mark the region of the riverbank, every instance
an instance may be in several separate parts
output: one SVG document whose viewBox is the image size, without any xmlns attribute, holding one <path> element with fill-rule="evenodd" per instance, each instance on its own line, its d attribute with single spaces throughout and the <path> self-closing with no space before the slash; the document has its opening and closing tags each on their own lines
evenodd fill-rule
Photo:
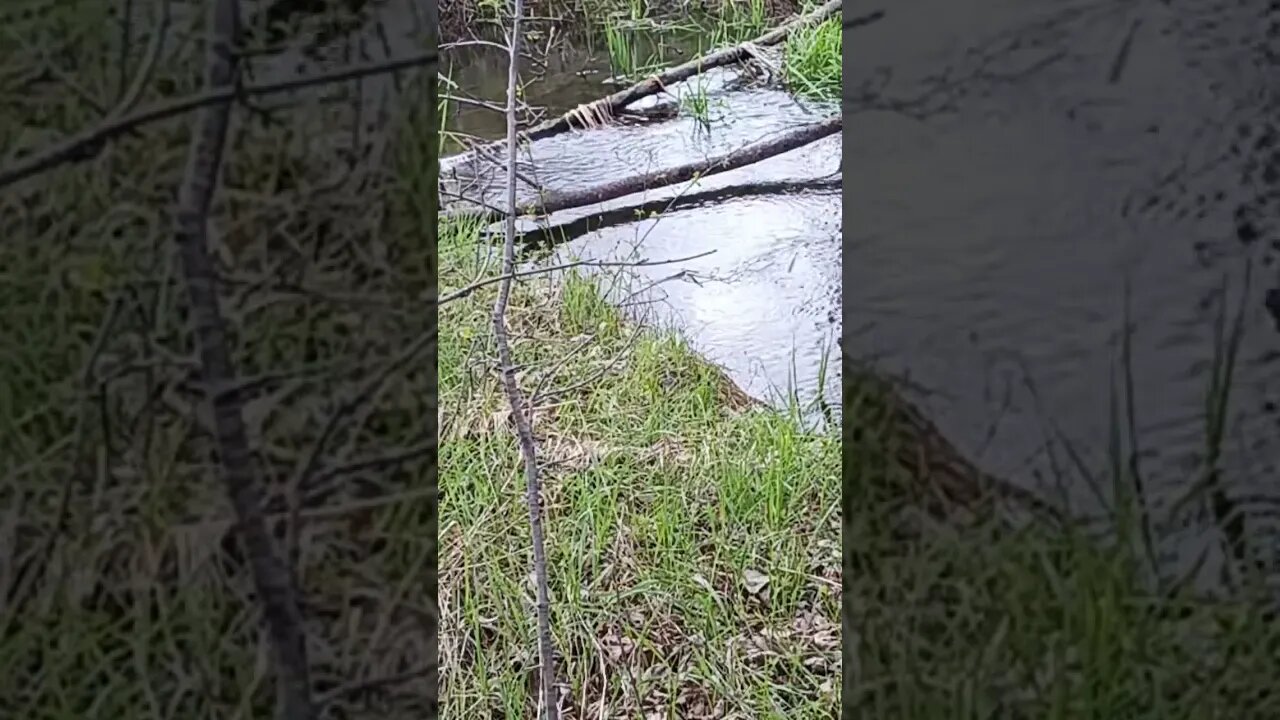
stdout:
<svg viewBox="0 0 1280 720">
<path fill-rule="evenodd" d="M 542 387 L 547 397 L 535 402 L 535 429 L 545 470 L 544 494 L 554 629 L 572 697 L 570 717 L 631 717 L 670 711 L 681 717 L 716 716 L 826 718 L 838 700 L 838 437 L 807 433 L 797 421 L 745 399 L 723 376 L 671 335 L 633 326 L 603 300 L 594 282 L 572 275 L 525 280 L 514 288 L 509 316 L 526 395 Z M 518 452 L 492 368 L 491 286 L 441 308 L 441 484 L 445 497 L 442 529 L 443 685 L 447 716 L 528 716 L 529 677 L 536 659 L 529 595 L 528 522 Z M 441 285 L 444 295 L 486 274 L 476 256 L 484 252 L 474 228 L 449 223 L 441 228 Z"/>
</svg>

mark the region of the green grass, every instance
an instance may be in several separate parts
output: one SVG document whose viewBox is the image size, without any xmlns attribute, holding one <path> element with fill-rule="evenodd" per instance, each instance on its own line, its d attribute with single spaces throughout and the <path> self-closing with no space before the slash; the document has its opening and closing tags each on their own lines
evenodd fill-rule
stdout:
<svg viewBox="0 0 1280 720">
<path fill-rule="evenodd" d="M 184 167 L 190 118 L 152 125 L 107 145 L 91 161 L 59 167 L 29 183 L 0 191 L 0 303 L 0 526 L 0 716 L 48 720 L 91 717 L 128 719 L 270 717 L 274 695 L 247 566 L 227 534 L 230 512 L 191 381 L 193 355 L 186 297 L 172 261 L 173 195 Z M 239 376 L 263 381 L 247 402 L 245 417 L 260 477 L 273 501 L 271 522 L 284 537 L 283 492 L 335 414 L 389 359 L 423 333 L 420 296 L 435 275 L 422 189 L 437 184 L 425 161 L 432 122 L 411 93 L 389 139 L 388 157 L 406 161 L 383 176 L 352 176 L 364 186 L 324 189 L 338 160 L 326 152 L 290 150 L 325 146 L 348 117 L 331 105 L 278 114 L 270 129 L 246 119 L 238 124 L 213 212 L 214 246 L 229 280 L 223 301 Z M 337 472 L 335 493 L 304 503 L 296 572 L 305 594 L 312 676 L 319 694 L 344 683 L 423 667 L 431 649 L 426 619 L 435 613 L 431 561 L 435 539 L 434 501 L 422 483 L 427 461 L 420 456 L 376 471 Z M 91 97 L 111 106 L 120 56 L 111 3 L 49 3 L 8 29 L 33 41 L 27 48 L 0 41 L 0 154 L 52 144 L 56 129 L 70 133 L 102 122 Z M 421 443 L 432 415 L 430 363 L 418 357 L 338 423 L 320 463 L 331 471 Z M 347 717 L 422 717 L 433 687 L 417 677 L 390 686 L 370 705 L 341 695 L 332 711 Z M 141 103 L 196 91 L 201 58 L 175 34 Z M 135 67 L 157 15 L 158 2 L 136 1 Z M 69 92 L 59 74 L 90 96 Z"/>
<path fill-rule="evenodd" d="M 630 326 L 604 301 L 592 281 L 572 274 L 558 280 L 534 279 L 515 286 L 509 319 L 524 388 L 569 389 L 536 405 L 535 422 L 542 461 L 554 629 L 576 717 L 692 717 L 717 707 L 728 717 L 826 719 L 837 701 L 838 439 L 808 433 L 785 415 L 750 407 L 732 392 L 724 377 L 672 336 Z M 535 661 L 533 616 L 529 605 L 530 543 L 518 451 L 490 365 L 493 354 L 489 321 L 493 293 L 479 293 L 442 309 L 440 371 L 442 409 L 443 575 L 444 636 L 441 646 L 446 717 L 531 717 L 527 676 Z M 453 224 L 442 229 L 442 282 L 445 292 L 478 276 L 475 229 Z"/>
<path fill-rule="evenodd" d="M 785 43 L 783 68 L 785 82 L 792 91 L 800 95 L 825 100 L 834 101 L 839 98 L 842 86 L 842 34 L 839 19 L 835 18 L 819 24 L 800 28 L 791 34 Z"/>
<path fill-rule="evenodd" d="M 708 93 L 705 82 L 701 77 L 696 80 L 687 81 L 680 92 L 678 100 L 681 112 L 697 121 L 698 127 L 704 130 L 709 130 L 711 126 L 711 110 L 712 102 Z"/>
<path fill-rule="evenodd" d="M 843 699 L 861 716 L 927 720 L 946 718 L 1129 718 L 1147 720 L 1213 718 L 1274 718 L 1280 711 L 1280 699 L 1268 691 L 1275 671 L 1280 632 L 1257 604 L 1152 597 L 1141 584 L 1141 561 L 1118 546 L 1104 546 L 1081 538 L 1033 531 L 1006 533 L 982 525 L 909 545 L 889 542 L 884 531 L 868 531 L 867 515 L 884 505 L 857 506 L 867 495 L 847 488 L 855 505 L 846 522 L 846 585 L 852 612 L 845 665 L 854 670 Z"/>
<path fill-rule="evenodd" d="M 605 40 L 610 62 L 611 73 L 613 77 L 631 77 L 635 74 L 640 62 L 637 53 L 636 45 L 630 31 L 618 24 L 611 22 L 605 22 Z"/>
</svg>

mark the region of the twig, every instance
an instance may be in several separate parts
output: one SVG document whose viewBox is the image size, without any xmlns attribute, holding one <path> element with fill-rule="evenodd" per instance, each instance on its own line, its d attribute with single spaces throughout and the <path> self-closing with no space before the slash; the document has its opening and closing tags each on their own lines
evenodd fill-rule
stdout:
<svg viewBox="0 0 1280 720">
<path fill-rule="evenodd" d="M 303 461 L 297 464 L 287 486 L 292 509 L 286 541 L 288 557 L 295 562 L 300 553 L 300 526 L 299 519 L 302 508 L 302 491 L 313 482 L 312 478 L 319 472 L 323 455 L 330 441 L 337 432 L 342 421 L 354 414 L 364 403 L 377 396 L 394 373 L 414 359 L 418 354 L 430 348 L 436 342 L 438 332 L 433 330 L 424 333 L 389 362 L 375 375 L 370 378 L 345 402 L 330 415 L 320 435 Z"/>
<path fill-rule="evenodd" d="M 199 352 L 202 380 L 207 388 L 222 479 L 235 512 L 239 534 L 248 553 L 253 580 L 276 661 L 278 709 L 282 720 L 314 720 L 316 713 L 311 696 L 306 647 L 299 601 L 288 569 L 276 551 L 262 511 L 262 490 L 256 479 L 239 393 L 221 391 L 236 384 L 212 261 L 208 253 L 208 217 L 227 140 L 234 86 L 238 83 L 239 59 L 235 53 L 240 31 L 238 0 L 219 0 L 212 7 L 210 34 L 206 60 L 206 81 L 214 93 L 221 93 L 222 101 L 202 107 L 190 144 L 188 162 L 178 194 L 175 239 L 191 304 L 191 318 Z"/>
<path fill-rule="evenodd" d="M 531 408 L 534 403 L 569 393 L 592 384 L 609 372 L 624 358 L 631 352 L 644 331 L 645 326 L 637 322 L 631 335 L 616 354 L 602 366 L 590 375 L 567 386 L 552 389 L 544 394 L 540 388 L 535 396 L 530 402 Z"/>
<path fill-rule="evenodd" d="M 428 51 L 399 58 L 355 65 L 337 70 L 271 83 L 211 88 L 196 94 L 156 104 L 125 117 L 108 118 L 97 126 L 83 131 L 54 146 L 23 157 L 7 167 L 0 169 L 0 188 L 31 177 L 66 162 L 88 160 L 95 156 L 108 142 L 141 126 L 168 119 L 209 106 L 224 104 L 236 99 L 271 95 L 401 70 L 417 66 L 434 65 L 437 59 L 436 51 Z"/>
<path fill-rule="evenodd" d="M 513 279 L 506 277 L 501 281 L 492 317 L 503 382 L 518 437 L 526 478 L 527 502 L 530 521 L 536 589 L 536 605 L 542 705 L 547 720 L 558 720 L 559 710 L 555 682 L 556 677 L 551 633 L 548 579 L 541 513 L 540 486 L 535 443 L 514 370 L 505 317 Z M 512 22 L 510 32 L 507 96 L 507 128 L 506 139 L 507 165 L 505 234 L 504 243 L 503 276 L 511 276 L 515 271 L 517 128 L 516 108 L 523 0 L 511 0 Z"/>
<path fill-rule="evenodd" d="M 688 256 L 657 261 L 575 261 L 553 266 L 545 266 L 526 270 L 516 271 L 483 279 L 440 297 L 439 304 L 443 305 L 470 295 L 477 290 L 489 285 L 514 279 L 545 274 L 577 267 L 643 267 L 677 263 L 701 258 L 713 254 L 714 250 Z"/>
</svg>

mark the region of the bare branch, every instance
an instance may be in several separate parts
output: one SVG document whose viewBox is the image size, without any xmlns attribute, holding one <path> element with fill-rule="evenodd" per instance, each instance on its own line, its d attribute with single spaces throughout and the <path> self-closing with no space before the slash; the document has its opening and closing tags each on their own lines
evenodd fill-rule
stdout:
<svg viewBox="0 0 1280 720">
<path fill-rule="evenodd" d="M 515 209 L 521 215 L 547 215 L 560 211 L 604 202 L 647 190 L 663 187 L 737 169 L 799 148 L 840 132 L 842 128 L 842 116 L 837 115 L 790 131 L 778 137 L 758 141 L 721 156 L 689 163 L 667 169 L 624 178 L 593 187 L 569 191 L 545 191 L 538 200 L 528 202 Z M 497 220 L 492 211 L 478 214 L 474 209 L 461 208 L 446 213 L 447 217 L 476 215 L 486 220 Z"/>
<path fill-rule="evenodd" d="M 557 265 L 534 268 L 482 279 L 440 297 L 438 304 L 442 305 L 465 297 L 486 286 L 518 278 L 548 274 L 577 267 L 639 267 L 672 264 L 701 258 L 712 254 L 716 251 L 712 250 L 693 255 L 657 261 L 575 261 Z"/>
<path fill-rule="evenodd" d="M 536 591 L 537 632 L 539 652 L 541 705 L 544 709 L 547 720 L 558 720 L 559 712 L 551 631 L 548 577 L 542 523 L 537 454 L 530 421 L 526 414 L 515 372 L 508 336 L 505 315 L 512 284 L 512 277 L 505 277 L 500 285 L 492 316 L 503 384 L 511 410 L 511 416 L 516 428 L 526 479 L 526 499 L 530 521 Z M 503 270 L 504 276 L 513 276 L 515 269 L 517 151 L 517 96 L 523 0 L 512 0 L 507 93 L 507 128 L 506 141 L 507 161 L 506 206 Z"/>
<path fill-rule="evenodd" d="M 286 720 L 312 720 L 317 716 L 311 697 L 309 672 L 300 606 L 290 571 L 276 551 L 262 511 L 262 490 L 255 475 L 239 393 L 221 391 L 236 384 L 219 297 L 214 265 L 208 253 L 208 216 L 226 143 L 235 84 L 239 78 L 239 59 L 234 51 L 240 31 L 238 0 L 219 0 L 213 6 L 206 65 L 206 81 L 212 94 L 219 93 L 223 100 L 205 105 L 198 117 L 190 144 L 188 163 L 178 195 L 175 239 L 191 305 L 191 316 L 200 357 L 201 380 L 209 392 L 206 402 L 211 406 L 220 473 L 235 512 L 239 535 L 244 543 L 275 661 L 280 717 Z"/>
</svg>

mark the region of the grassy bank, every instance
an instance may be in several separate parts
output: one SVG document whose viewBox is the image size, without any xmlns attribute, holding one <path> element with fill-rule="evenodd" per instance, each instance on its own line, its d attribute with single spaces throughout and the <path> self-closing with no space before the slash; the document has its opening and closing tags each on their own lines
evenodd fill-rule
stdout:
<svg viewBox="0 0 1280 720">
<path fill-rule="evenodd" d="M 842 31 L 840 21 L 837 17 L 818 24 L 800 28 L 790 35 L 784 45 L 783 62 L 783 78 L 788 88 L 800 95 L 833 102 L 839 99 L 842 86 Z"/>
<path fill-rule="evenodd" d="M 541 277 L 516 285 L 509 317 L 526 394 L 541 386 L 550 395 L 535 402 L 535 430 L 546 470 L 544 492 L 555 633 L 566 681 L 572 688 L 571 717 L 696 717 L 829 718 L 838 694 L 838 439 L 807 434 L 791 418 L 753 406 L 732 389 L 724 377 L 669 335 L 630 326 L 602 299 L 591 280 L 569 275 L 560 282 Z M 530 677 L 536 662 L 530 583 L 530 541 L 518 452 L 494 372 L 490 320 L 491 288 L 445 306 L 441 311 L 442 519 L 443 692 L 449 717 L 530 717 Z M 442 228 L 441 285 L 445 293 L 480 276 L 475 229 L 452 224 Z"/>
</svg>

